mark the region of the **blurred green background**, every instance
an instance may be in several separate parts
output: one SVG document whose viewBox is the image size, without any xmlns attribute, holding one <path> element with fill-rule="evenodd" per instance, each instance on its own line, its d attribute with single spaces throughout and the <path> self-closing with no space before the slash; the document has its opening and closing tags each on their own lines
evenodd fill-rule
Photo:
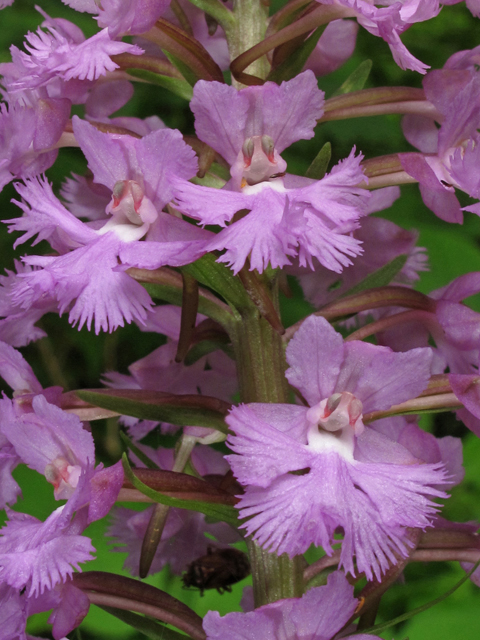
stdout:
<svg viewBox="0 0 480 640">
<path fill-rule="evenodd" d="M 111 335 L 94 335 L 83 329 L 79 331 L 69 326 L 66 317 L 45 316 L 41 324 L 50 336 L 21 350 L 44 386 L 59 384 L 66 389 L 99 386 L 100 374 L 109 370 L 127 371 L 128 365 L 147 354 L 162 343 L 161 336 L 139 332 L 136 326 L 129 326 Z M 406 228 L 420 230 L 420 245 L 428 248 L 430 271 L 422 275 L 417 289 L 427 292 L 442 286 L 461 274 L 480 269 L 480 219 L 467 213 L 463 226 L 447 224 L 435 217 L 422 203 L 415 185 L 402 186 L 402 198 L 381 215 Z M 401 133 L 400 116 L 383 116 L 322 124 L 312 140 L 298 142 L 284 153 L 290 172 L 302 174 L 325 142 L 330 141 L 333 149 L 332 164 L 344 158 L 354 145 L 368 158 L 411 149 Z M 480 624 L 480 590 L 468 581 L 450 598 L 399 627 L 381 634 L 385 639 L 436 640 L 478 640 Z M 450 55 L 459 50 L 472 48 L 480 44 L 479 25 L 463 4 L 442 9 L 439 16 L 427 23 L 414 25 L 401 38 L 413 54 L 433 68 L 441 68 Z M 406 569 L 404 582 L 395 585 L 383 598 L 378 620 L 390 619 L 443 593 L 465 574 L 455 563 L 410 564 Z M 461 486 L 454 489 L 443 513 L 449 519 L 480 521 L 480 442 L 449 414 L 441 414 L 423 421 L 423 426 L 439 436 L 452 435 L 463 438 L 466 476 Z M 373 60 L 372 71 L 366 87 L 401 85 L 421 87 L 422 76 L 403 71 L 396 66 L 385 43 L 360 28 L 355 55 L 339 70 L 318 82 L 328 98 L 363 60 Z M 168 126 L 193 134 L 193 119 L 185 101 L 156 87 L 138 84 L 132 101 L 117 115 L 160 116 Z M 198 592 L 182 589 L 180 581 L 165 571 L 147 581 L 165 589 L 203 615 L 209 609 L 219 610 L 221 614 L 238 609 L 242 590 L 248 579 L 233 587 L 233 593 L 221 595 L 210 591 L 201 599 Z M 0 61 L 9 61 L 8 47 L 13 43 L 21 48 L 25 32 L 36 29 L 42 19 L 28 0 L 17 0 L 12 6 L 0 12 Z M 51 488 L 42 477 L 23 466 L 15 474 L 23 489 L 23 498 L 13 508 L 45 519 L 56 506 Z M 72 639 L 125 640 L 143 637 L 93 605 L 79 632 L 72 633 Z M 85 566 L 85 570 L 103 570 L 121 573 L 125 554 L 108 552 L 108 542 L 104 536 L 105 522 L 97 522 L 87 530 L 97 550 L 97 559 Z M 93 423 L 99 459 L 109 464 L 118 459 L 121 451 L 115 421 Z M 71 171 L 82 173 L 87 165 L 78 149 L 61 149 L 58 162 L 46 173 L 57 188 Z M 96 24 L 88 15 L 74 12 L 57 0 L 43 0 L 40 5 L 50 16 L 71 18 L 89 36 L 96 32 Z M 288 325 L 309 312 L 310 308 L 297 290 L 294 299 L 282 300 L 283 320 Z M 0 231 L 2 268 L 13 269 L 13 259 L 30 250 L 27 246 L 13 252 L 12 239 L 3 227 Z M 2 219 L 18 216 L 19 210 L 9 202 L 16 194 L 11 184 L 0 195 Z M 28 632 L 38 636 L 50 637 L 45 615 L 32 616 Z M 47 245 L 38 245 L 34 251 L 48 251 Z M 468 198 L 460 193 L 462 204 L 468 204 Z M 272 11 L 285 3 L 275 1 Z M 480 311 L 478 300 L 472 300 L 472 305 Z M 76 113 L 82 115 L 82 108 L 75 108 Z"/>
</svg>

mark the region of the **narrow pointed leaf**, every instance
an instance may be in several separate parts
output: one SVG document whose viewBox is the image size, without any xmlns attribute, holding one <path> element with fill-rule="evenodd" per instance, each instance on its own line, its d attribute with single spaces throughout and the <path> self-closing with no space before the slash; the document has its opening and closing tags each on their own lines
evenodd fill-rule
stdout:
<svg viewBox="0 0 480 640">
<path fill-rule="evenodd" d="M 315 48 L 321 35 L 325 29 L 325 24 L 315 30 L 300 46 L 275 68 L 270 73 L 266 79 L 278 83 L 292 79 L 301 72 L 311 54 Z"/>
<path fill-rule="evenodd" d="M 142 419 L 168 423 L 183 426 L 201 426 L 218 430 L 224 433 L 229 431 L 224 419 L 231 407 L 229 403 L 209 396 L 193 395 L 176 395 L 151 391 L 124 389 L 99 389 L 97 390 L 80 390 L 76 392 L 79 398 L 93 405 L 112 410 L 121 415 L 128 415 Z"/>
<path fill-rule="evenodd" d="M 301 17 L 296 21 L 266 38 L 240 55 L 231 62 L 230 69 L 233 76 L 240 82 L 247 85 L 261 85 L 265 82 L 260 78 L 244 72 L 249 65 L 273 49 L 297 37 L 310 32 L 317 27 L 328 24 L 333 20 L 346 17 L 355 16 L 354 12 L 350 9 L 345 7 L 320 5 L 308 14 Z"/>
<path fill-rule="evenodd" d="M 170 507 L 166 505 L 157 503 L 154 507 L 143 538 L 141 549 L 139 565 L 139 577 L 144 579 L 148 576 L 151 566 L 156 554 L 166 523 L 170 511 Z"/>
<path fill-rule="evenodd" d="M 74 585 L 89 594 L 110 595 L 119 602 L 112 607 L 136 611 L 136 603 L 153 607 L 155 611 L 155 617 L 166 623 L 171 624 L 196 639 L 202 640 L 206 637 L 202 627 L 202 619 L 191 609 L 186 605 L 163 591 L 153 586 L 134 579 L 107 572 L 93 571 L 89 571 L 81 573 L 75 573 L 73 579 Z"/>
<path fill-rule="evenodd" d="M 105 606 L 100 606 L 100 608 L 127 624 L 152 640 L 184 640 L 192 637 L 186 636 L 175 631 L 156 621 L 139 614 L 124 610 Z"/>
<path fill-rule="evenodd" d="M 424 294 L 420 292 L 404 287 L 396 286 L 386 286 L 373 288 L 356 294 L 351 294 L 337 301 L 331 303 L 322 308 L 316 315 L 321 315 L 329 319 L 366 310 L 391 306 L 397 306 L 434 312 L 436 307 L 434 301 Z"/>
<path fill-rule="evenodd" d="M 186 473 L 155 469 L 136 468 L 132 471 L 135 477 L 144 485 L 155 492 L 161 493 L 169 497 L 184 500 L 194 500 L 207 503 L 231 506 L 237 505 L 238 499 L 231 493 L 206 480 Z M 128 481 L 124 481 L 124 488 L 131 488 L 134 486 Z"/>
<path fill-rule="evenodd" d="M 185 80 L 179 78 L 175 78 L 141 69 L 133 69 L 126 69 L 129 75 L 159 86 L 168 90 L 174 94 L 188 101 L 192 100 L 193 94 L 192 86 Z"/>
<path fill-rule="evenodd" d="M 197 79 L 196 75 L 192 72 L 191 68 L 186 64 L 179 58 L 173 54 L 168 52 L 167 50 L 163 50 L 163 52 L 172 64 L 182 75 L 187 83 L 192 87 L 196 84 Z"/>
<path fill-rule="evenodd" d="M 119 433 L 120 438 L 125 446 L 149 469 L 160 469 L 160 467 L 146 455 L 143 451 L 139 449 L 127 435 L 121 431 Z"/>
<path fill-rule="evenodd" d="M 332 97 L 362 90 L 367 80 L 372 68 L 372 60 L 364 60 L 352 73 L 332 95 Z"/>
<path fill-rule="evenodd" d="M 392 416 L 401 415 L 432 413 L 444 412 L 461 409 L 463 405 L 453 393 L 442 393 L 429 396 L 422 396 L 397 405 L 393 405 L 390 409 L 383 411 L 375 411 L 364 414 L 363 418 L 365 424 L 380 419 Z"/>
<path fill-rule="evenodd" d="M 181 268 L 181 271 L 191 275 L 202 284 L 210 288 L 222 296 L 233 308 L 240 309 L 252 306 L 239 278 L 232 273 L 230 269 L 217 262 L 213 254 L 206 254 L 196 261 Z"/>
<path fill-rule="evenodd" d="M 181 29 L 164 19 L 160 18 L 153 29 L 148 32 L 149 38 L 154 41 L 165 51 L 167 51 L 183 63 L 189 67 L 190 72 L 200 79 L 212 81 L 224 82 L 222 71 L 201 43 Z"/>
<path fill-rule="evenodd" d="M 400 255 L 379 269 L 369 275 L 364 279 L 349 290 L 345 295 L 346 296 L 353 295 L 365 290 L 389 285 L 393 279 L 401 270 L 407 262 L 408 256 L 406 255 Z"/>
<path fill-rule="evenodd" d="M 326 142 L 322 147 L 316 156 L 307 170 L 305 176 L 312 179 L 319 180 L 323 178 L 326 174 L 331 157 L 331 151 L 332 151 L 330 142 Z"/>
<path fill-rule="evenodd" d="M 123 454 L 122 460 L 125 473 L 128 480 L 133 486 L 155 502 L 169 506 L 199 512 L 216 521 L 222 521 L 227 523 L 234 527 L 238 527 L 237 510 L 232 506 L 197 500 L 190 500 L 177 498 L 155 491 L 139 480 L 129 465 L 126 454 Z M 177 474 L 183 476 L 186 474 Z"/>
</svg>

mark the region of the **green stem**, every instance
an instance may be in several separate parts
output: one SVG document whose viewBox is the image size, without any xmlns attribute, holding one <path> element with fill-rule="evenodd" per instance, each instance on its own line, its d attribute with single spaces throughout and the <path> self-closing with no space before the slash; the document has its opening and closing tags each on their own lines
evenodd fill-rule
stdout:
<svg viewBox="0 0 480 640">
<path fill-rule="evenodd" d="M 315 10 L 279 31 L 264 39 L 263 37 L 242 48 L 230 48 L 231 57 L 235 57 L 230 66 L 233 76 L 240 82 L 247 84 L 263 84 L 264 75 L 255 71 L 258 60 L 266 60 L 265 56 L 268 52 L 285 43 L 301 35 L 312 32 L 319 26 L 340 18 L 351 17 L 355 15 L 353 11 L 344 7 L 319 5 Z M 240 5 L 252 3 L 256 0 L 242 0 L 236 3 Z M 248 20 L 252 19 L 250 15 L 245 21 L 246 25 L 245 32 L 249 27 Z M 241 16 L 241 9 L 238 10 Z M 248 69 L 248 74 L 244 71 Z"/>
<path fill-rule="evenodd" d="M 226 34 L 231 60 L 236 58 L 262 41 L 265 37 L 268 21 L 268 3 L 265 3 L 260 0 L 234 0 L 233 10 L 234 20 L 234 24 L 226 30 Z M 265 79 L 270 69 L 269 63 L 266 57 L 261 55 L 250 64 L 247 68 L 249 73 L 254 75 L 258 78 Z"/>
<path fill-rule="evenodd" d="M 288 402 L 288 388 L 284 374 L 286 366 L 281 337 L 264 318 L 262 318 L 256 309 L 246 311 L 238 325 L 233 339 L 237 362 L 241 400 L 245 402 L 270 402 L 281 403 Z"/>
<path fill-rule="evenodd" d="M 242 402 L 284 403 L 288 402 L 288 388 L 285 376 L 286 363 L 281 336 L 272 327 L 259 313 L 256 308 L 243 311 L 241 320 L 235 323 L 236 331 L 231 335 L 236 353 L 241 398 Z M 283 598 L 300 597 L 303 592 L 303 558 L 299 556 L 291 559 L 284 553 L 281 557 L 263 550 L 252 540 L 248 540 L 254 589 L 254 599 L 256 608 Z M 271 287 L 267 285 L 266 289 L 278 313 L 278 282 Z"/>
<path fill-rule="evenodd" d="M 278 556 L 273 553 L 268 553 L 251 540 L 247 540 L 247 546 L 249 551 L 253 583 L 255 608 L 285 598 L 300 597 L 303 593 L 303 556 L 298 556 L 292 559 L 285 554 Z"/>
</svg>

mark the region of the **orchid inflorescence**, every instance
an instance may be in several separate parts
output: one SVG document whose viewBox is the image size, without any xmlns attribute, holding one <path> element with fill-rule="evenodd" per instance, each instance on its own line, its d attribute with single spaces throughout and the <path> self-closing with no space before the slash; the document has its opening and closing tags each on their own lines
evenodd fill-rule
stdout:
<svg viewBox="0 0 480 640">
<path fill-rule="evenodd" d="M 480 47 L 455 53 L 433 71 L 409 51 L 399 36 L 413 24 L 437 17 L 439 1 L 289 0 L 274 12 L 261 0 L 63 0 L 72 17 L 88 13 L 97 24 L 89 38 L 71 19 L 53 17 L 37 6 L 40 24 L 0 67 L 0 189 L 15 189 L 11 216 L 4 220 L 17 245 L 32 245 L 0 278 L 0 374 L 11 391 L 0 399 L 0 503 L 7 520 L 0 532 L 0 640 L 27 640 L 30 615 L 49 611 L 49 632 L 55 640 L 72 637 L 94 603 L 149 638 L 208 640 L 331 640 L 339 637 L 378 638 L 384 627 L 374 624 L 381 598 L 411 561 L 458 561 L 480 587 L 478 524 L 443 518 L 440 509 L 464 476 L 460 437 L 436 437 L 420 414 L 451 412 L 476 436 L 480 436 L 480 315 L 463 301 L 480 292 L 480 272 L 467 272 L 428 295 L 413 288 L 427 267 L 427 249 L 417 246 L 418 234 L 388 220 L 388 211 L 401 196 L 400 185 L 418 183 L 423 203 L 445 224 L 480 215 Z M 50 315 L 67 316 L 70 326 L 100 334 L 124 331 L 129 323 L 154 337 L 155 349 L 128 365 L 128 373 L 105 369 L 100 388 L 67 390 L 68 384 L 44 387 L 19 349 L 47 338 Z M 349 140 L 346 154 L 332 163 L 329 141 L 321 147 L 304 175 L 293 174 L 288 149 L 300 141 L 313 141 L 324 122 L 401 113 L 403 134 L 414 150 L 369 158 Z M 423 76 L 422 87 L 364 87 L 372 64 L 364 61 L 328 99 L 321 87 L 353 54 L 359 26 L 387 43 L 395 64 Z M 171 584 L 223 593 L 251 572 L 253 585 L 224 617 L 212 609 L 202 619 L 191 607 L 144 578 L 168 570 Z M 153 112 L 147 118 L 118 114 L 145 84 L 167 102 L 172 94 L 188 106 L 196 135 L 170 128 Z M 43 521 L 14 507 L 21 494 L 16 468 L 23 464 L 45 478 L 60 505 Z M 126 552 L 125 575 L 87 569 L 96 551 L 88 526 L 105 518 L 111 553 Z M 76 148 L 86 167 L 84 174 L 69 170 L 60 189 L 50 180 L 50 169 L 66 149 Z M 279 307 L 288 308 L 289 287 L 302 289 L 304 313 L 286 323 Z M 115 424 L 114 440 L 123 447 L 99 456 L 100 424 Z M 465 11 L 480 18 L 480 4 L 470 0 Z M 0 0 L 6 16 L 14 0 Z"/>
</svg>

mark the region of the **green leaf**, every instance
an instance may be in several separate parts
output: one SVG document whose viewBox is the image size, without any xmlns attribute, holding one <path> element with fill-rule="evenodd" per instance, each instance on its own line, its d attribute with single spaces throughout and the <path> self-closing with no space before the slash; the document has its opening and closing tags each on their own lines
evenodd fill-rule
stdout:
<svg viewBox="0 0 480 640">
<path fill-rule="evenodd" d="M 349 93 L 363 89 L 372 68 L 372 60 L 365 60 L 360 64 L 344 82 L 332 95 L 332 97 Z"/>
<path fill-rule="evenodd" d="M 133 454 L 143 462 L 148 469 L 160 469 L 160 467 L 153 461 L 142 451 L 140 450 L 126 434 L 121 431 L 119 433 L 120 438 L 125 446 L 132 451 Z"/>
<path fill-rule="evenodd" d="M 278 83 L 291 79 L 300 73 L 312 52 L 317 44 L 319 39 L 327 25 L 322 25 L 315 30 L 302 44 L 268 75 L 267 80 Z"/>
<path fill-rule="evenodd" d="M 184 77 L 187 83 L 192 87 L 195 85 L 198 79 L 196 76 L 188 66 L 187 64 L 186 64 L 176 56 L 167 50 L 161 49 L 171 63 L 177 68 Z"/>
<path fill-rule="evenodd" d="M 233 308 L 240 309 L 247 307 L 252 307 L 252 303 L 247 295 L 239 278 L 233 275 L 232 271 L 220 263 L 216 262 L 216 257 L 212 254 L 206 254 L 196 261 L 179 269 L 193 276 L 199 282 L 207 286 L 222 296 Z"/>
<path fill-rule="evenodd" d="M 422 612 L 427 610 L 446 599 L 451 595 L 461 586 L 465 583 L 479 566 L 480 564 L 480 559 L 465 576 L 449 590 L 441 596 L 438 597 L 425 604 L 395 618 L 387 622 L 378 624 L 366 629 L 354 633 L 351 635 L 379 633 L 392 626 L 396 625 L 409 619 Z"/>
<path fill-rule="evenodd" d="M 238 520 L 236 508 L 227 505 L 196 500 L 188 500 L 172 497 L 156 491 L 152 489 L 138 479 L 133 472 L 126 455 L 125 452 L 122 457 L 122 461 L 126 477 L 135 488 L 155 502 L 169 506 L 199 512 L 216 521 L 224 521 L 234 527 L 238 527 Z"/>
<path fill-rule="evenodd" d="M 322 147 L 308 168 L 305 175 L 308 178 L 319 180 L 325 176 L 331 157 L 331 142 L 326 142 Z"/>
<path fill-rule="evenodd" d="M 97 605 L 102 609 L 135 629 L 151 640 L 185 640 L 191 637 L 179 633 L 154 620 L 139 614 L 124 610 L 107 606 Z"/>
<path fill-rule="evenodd" d="M 341 297 L 344 297 L 359 293 L 365 290 L 380 287 L 387 286 L 406 264 L 408 257 L 407 255 L 399 255 L 390 262 L 374 272 L 370 274 L 363 280 L 348 291 Z"/>
<path fill-rule="evenodd" d="M 142 69 L 132 69 L 127 69 L 128 74 L 134 77 L 138 77 L 138 78 L 160 86 L 170 91 L 174 94 L 188 101 L 192 100 L 193 94 L 191 85 L 185 80 L 170 77 Z"/>
<path fill-rule="evenodd" d="M 229 431 L 224 419 L 230 408 L 230 404 L 221 400 L 207 396 L 195 395 L 176 395 L 142 390 L 120 389 L 99 389 L 97 390 L 77 390 L 77 395 L 83 400 L 93 405 L 112 410 L 121 415 L 128 415 L 142 419 L 169 423 L 181 426 L 201 426 L 218 430 L 224 433 Z"/>
</svg>

